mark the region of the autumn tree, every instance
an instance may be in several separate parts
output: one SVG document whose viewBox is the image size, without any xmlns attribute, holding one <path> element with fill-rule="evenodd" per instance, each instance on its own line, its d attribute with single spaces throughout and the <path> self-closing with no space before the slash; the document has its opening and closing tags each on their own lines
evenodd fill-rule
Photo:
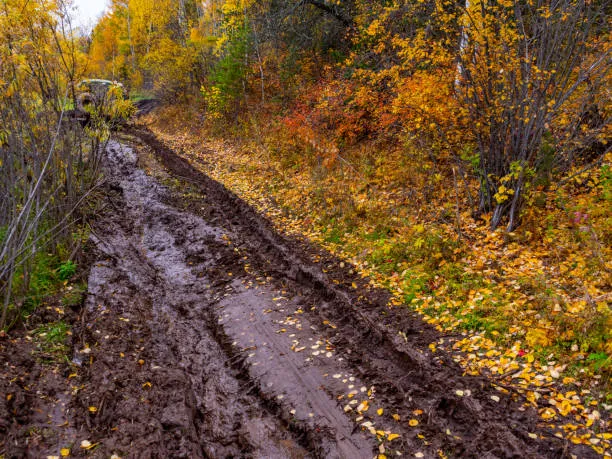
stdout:
<svg viewBox="0 0 612 459">
<path fill-rule="evenodd" d="M 33 256 L 36 252 L 37 238 L 46 231 L 42 213 L 50 207 L 52 196 L 59 191 L 55 189 L 60 182 L 55 174 L 61 174 L 67 165 L 55 146 L 58 139 L 58 114 L 67 100 L 68 88 L 63 91 L 57 83 L 62 74 L 61 64 L 54 54 L 57 49 L 54 42 L 59 9 L 56 4 L 49 10 L 42 2 L 30 2 L 24 5 L 17 1 L 4 0 L 0 14 L 0 131 L 0 286 L 3 302 L 0 327 L 7 325 L 9 309 L 15 297 L 27 292 Z M 17 281 L 20 275 L 24 279 L 21 283 Z"/>
<path fill-rule="evenodd" d="M 425 0 L 421 1 L 305 0 L 213 0 L 206 2 L 161 0 L 155 4 L 144 0 L 114 0 L 111 13 L 97 25 L 91 50 L 95 70 L 115 78 L 128 78 L 135 87 L 154 87 L 159 94 L 173 97 L 199 91 L 211 117 L 240 114 L 273 99 L 283 109 L 294 106 L 308 112 L 306 132 L 320 130 L 327 143 L 336 147 L 378 135 L 397 139 L 427 153 L 450 181 L 452 170 L 474 170 L 479 184 L 479 198 L 474 210 L 479 214 L 490 213 L 492 229 L 504 222 L 510 230 L 517 225 L 521 207 L 534 182 L 578 163 L 597 161 L 607 149 L 606 130 L 610 115 L 609 96 L 605 90 L 610 68 L 609 21 L 605 14 L 606 2 L 586 2 L 582 0 L 480 1 Z M 308 88 L 316 92 L 311 97 L 302 93 Z"/>
<path fill-rule="evenodd" d="M 75 86 L 82 79 L 87 63 L 82 51 L 83 41 L 73 30 L 70 17 L 70 2 L 63 0 L 35 0 L 24 2 L 17 0 L 2 0 L 0 7 L 0 293 L 2 300 L 0 328 L 4 328 L 19 317 L 22 308 L 33 305 L 32 278 L 38 273 L 41 260 L 49 255 L 64 260 L 70 256 L 76 242 L 72 237 L 72 232 L 81 219 L 80 207 L 99 179 L 99 165 L 104 143 L 109 137 L 108 123 L 97 119 L 84 130 L 74 118 Z"/>
<path fill-rule="evenodd" d="M 195 87 L 201 76 L 199 70 L 201 57 L 197 36 L 192 33 L 196 27 L 203 12 L 201 3 L 193 0 L 183 0 L 179 2 L 164 0 L 155 3 L 139 0 L 114 0 L 108 13 L 99 22 L 93 31 L 92 42 L 89 53 L 93 62 L 89 72 L 93 76 L 120 80 L 137 89 L 144 88 L 157 91 L 160 96 L 175 96 L 183 93 L 187 88 Z"/>
<path fill-rule="evenodd" d="M 113 14 L 103 16 L 93 32 L 91 42 L 89 54 L 91 60 L 90 71 L 99 78 L 103 78 L 111 80 L 124 80 L 127 76 L 129 71 L 128 62 L 129 55 L 126 55 L 123 26 L 119 16 Z"/>
<path fill-rule="evenodd" d="M 605 23 L 605 9 L 600 3 L 575 0 L 537 0 L 528 2 L 508 1 L 485 2 L 481 1 L 470 2 L 462 17 L 464 42 L 458 55 L 460 78 L 459 96 L 468 109 L 479 155 L 480 193 L 480 211 L 492 211 L 491 227 L 496 228 L 506 217 L 508 231 L 517 225 L 519 212 L 524 196 L 528 191 L 533 177 L 549 171 L 556 165 L 567 163 L 577 143 L 586 150 L 610 120 L 610 100 L 595 101 L 610 69 L 610 45 L 600 39 L 602 32 L 597 26 Z M 584 118 L 588 110 L 594 113 L 588 122 Z"/>
</svg>

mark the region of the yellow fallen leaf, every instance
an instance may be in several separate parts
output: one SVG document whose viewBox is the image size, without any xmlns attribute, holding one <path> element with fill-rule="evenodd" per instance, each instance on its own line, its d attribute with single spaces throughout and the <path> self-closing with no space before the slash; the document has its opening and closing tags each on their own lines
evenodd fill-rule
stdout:
<svg viewBox="0 0 612 459">
<path fill-rule="evenodd" d="M 97 411 L 97 407 L 93 406 L 89 406 L 88 410 L 92 413 L 96 413 Z"/>
<path fill-rule="evenodd" d="M 550 374 L 554 379 L 558 379 L 560 376 L 560 375 L 557 369 L 553 368 L 551 368 L 549 372 L 550 372 Z"/>
<path fill-rule="evenodd" d="M 531 328 L 527 333 L 525 339 L 528 345 L 533 348 L 533 347 L 540 346 L 544 347 L 550 345 L 551 341 L 548 335 L 548 330 L 541 328 Z"/>
<path fill-rule="evenodd" d="M 358 405 L 357 410 L 359 412 L 363 412 L 368 411 L 369 407 L 369 404 L 367 400 L 365 400 Z"/>
<path fill-rule="evenodd" d="M 423 414 L 423 410 L 419 409 L 417 409 L 413 411 L 413 413 L 415 416 L 419 416 L 419 415 Z"/>
<path fill-rule="evenodd" d="M 68 457 L 70 454 L 70 449 L 68 448 L 62 448 L 60 451 L 60 455 L 63 457 Z"/>
<path fill-rule="evenodd" d="M 418 425 L 419 423 L 419 421 L 415 419 L 411 419 L 409 422 L 409 425 L 412 427 L 414 427 Z"/>
<path fill-rule="evenodd" d="M 400 437 L 400 435 L 399 434 L 391 433 L 393 434 L 389 434 L 387 438 L 388 441 L 391 441 Z"/>
<path fill-rule="evenodd" d="M 554 418 L 556 415 L 555 411 L 550 408 L 544 408 L 540 413 L 540 417 L 541 415 L 542 419 L 547 420 Z"/>
<path fill-rule="evenodd" d="M 382 415 L 384 411 L 383 408 L 379 408 L 377 411 L 377 413 L 379 416 L 383 416 Z"/>
</svg>

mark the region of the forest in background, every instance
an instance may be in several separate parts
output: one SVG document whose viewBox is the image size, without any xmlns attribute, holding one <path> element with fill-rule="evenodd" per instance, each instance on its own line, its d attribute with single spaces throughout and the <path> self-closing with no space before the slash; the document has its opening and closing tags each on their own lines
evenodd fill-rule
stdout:
<svg viewBox="0 0 612 459">
<path fill-rule="evenodd" d="M 34 307 L 52 282 L 62 282 L 74 273 L 73 255 L 87 238 L 85 197 L 99 184 L 99 148 L 111 135 L 103 119 L 84 129 L 61 122 L 76 102 L 75 86 L 83 77 L 115 79 L 128 87 L 134 100 L 156 96 L 165 106 L 147 120 L 151 128 L 196 165 L 262 211 L 284 232 L 308 237 L 351 262 L 360 273 L 393 292 L 392 306 L 409 305 L 449 338 L 431 344 L 432 353 L 445 348 L 471 374 L 486 374 L 520 388 L 529 403 L 537 404 L 541 391 L 559 383 L 576 390 L 552 392 L 555 403 L 539 409 L 544 420 L 576 414 L 576 424 L 590 426 L 598 419 L 584 407 L 612 404 L 609 388 L 612 371 L 612 212 L 610 4 L 604 1 L 544 0 L 473 2 L 432 1 L 222 0 L 113 0 L 89 38 L 73 32 L 70 22 L 70 1 L 3 1 L 0 17 L 0 197 L 0 281 L 4 300 L 2 327 L 17 317 L 13 312 Z"/>
<path fill-rule="evenodd" d="M 343 150 L 367 140 L 378 139 L 430 151 L 437 163 L 454 162 L 461 175 L 472 174 L 478 185 L 478 195 L 474 200 L 474 212 L 489 215 L 492 230 L 503 224 L 511 231 L 517 226 L 521 209 L 535 188 L 550 186 L 554 175 L 600 162 L 609 147 L 609 75 L 610 61 L 608 3 L 567 0 L 515 2 L 389 1 L 370 2 L 348 1 L 172 1 L 152 2 L 148 1 L 113 1 L 112 12 L 103 18 L 94 31 L 90 51 L 93 74 L 129 82 L 135 90 L 148 89 L 169 100 L 188 97 L 198 90 L 203 111 L 208 119 L 257 117 L 263 112 L 277 116 L 298 142 L 292 149 L 310 145 L 322 162 L 335 163 Z"/>
</svg>

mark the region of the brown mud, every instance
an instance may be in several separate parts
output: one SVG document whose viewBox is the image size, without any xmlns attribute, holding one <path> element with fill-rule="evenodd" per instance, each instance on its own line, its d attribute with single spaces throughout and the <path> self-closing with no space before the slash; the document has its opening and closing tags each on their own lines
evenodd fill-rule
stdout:
<svg viewBox="0 0 612 459">
<path fill-rule="evenodd" d="M 61 448 L 76 434 L 67 419 L 73 414 L 71 403 L 71 388 L 68 382 L 72 369 L 72 365 L 67 358 L 71 351 L 72 337 L 69 332 L 51 346 L 43 335 L 50 324 L 75 323 L 79 317 L 81 305 L 78 301 L 71 306 L 63 305 L 62 295 L 73 288 L 68 286 L 66 290 L 48 298 L 22 323 L 12 330 L 8 335 L 0 334 L 0 457 L 12 458 L 29 457 L 46 457 L 50 455 L 59 455 Z M 87 248 L 77 261 L 87 267 Z M 87 274 L 85 269 L 73 281 L 84 280 L 80 277 Z"/>
<path fill-rule="evenodd" d="M 199 172 L 143 128 L 134 128 L 123 142 L 110 142 L 105 165 L 108 180 L 106 207 L 91 235 L 98 255 L 90 271 L 87 299 L 79 316 L 73 318 L 72 362 L 60 372 L 57 392 L 48 407 L 23 399 L 19 403 L 0 400 L 0 434 L 11 440 L 0 442 L 0 453 L 7 457 L 58 455 L 60 447 L 71 447 L 71 456 L 136 457 L 372 458 L 378 454 L 429 457 L 519 458 L 532 457 L 592 457 L 592 451 L 553 436 L 540 422 L 535 412 L 493 388 L 487 379 L 462 376 L 462 371 L 446 354 L 429 352 L 428 345 L 441 336 L 404 308 L 387 308 L 388 295 L 357 276 L 349 266 L 304 241 L 284 238 L 260 215 L 217 182 Z M 27 431 L 36 411 L 58 411 L 46 423 L 51 432 L 32 448 Z M 17 367 L 22 364 L 7 354 L 1 365 Z M 83 439 L 91 443 L 90 449 L 80 448 Z"/>
<path fill-rule="evenodd" d="M 138 117 L 148 114 L 160 105 L 159 99 L 143 99 L 135 102 L 134 104 L 136 107 L 136 112 L 135 116 Z"/>
</svg>

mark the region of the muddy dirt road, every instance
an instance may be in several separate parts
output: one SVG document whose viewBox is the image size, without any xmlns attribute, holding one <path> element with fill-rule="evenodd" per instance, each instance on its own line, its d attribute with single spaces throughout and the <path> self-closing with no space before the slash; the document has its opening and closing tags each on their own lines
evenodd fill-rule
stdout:
<svg viewBox="0 0 612 459">
<path fill-rule="evenodd" d="M 304 242 L 285 239 L 274 232 L 266 221 L 220 185 L 195 170 L 143 128 L 109 146 L 105 167 L 108 180 L 107 206 L 92 234 L 98 256 L 89 275 L 89 293 L 73 332 L 74 373 L 68 376 L 71 389 L 53 423 L 62 432 L 36 449 L 8 447 L 6 457 L 54 455 L 63 444 L 72 444 L 72 455 L 100 457 L 187 458 L 371 458 L 379 455 L 413 457 L 587 457 L 591 454 L 551 435 L 539 425 L 536 414 L 495 389 L 483 378 L 465 377 L 445 354 L 431 354 L 426 347 L 440 336 L 406 311 L 387 309 L 385 292 L 373 289 L 340 261 Z"/>
</svg>

